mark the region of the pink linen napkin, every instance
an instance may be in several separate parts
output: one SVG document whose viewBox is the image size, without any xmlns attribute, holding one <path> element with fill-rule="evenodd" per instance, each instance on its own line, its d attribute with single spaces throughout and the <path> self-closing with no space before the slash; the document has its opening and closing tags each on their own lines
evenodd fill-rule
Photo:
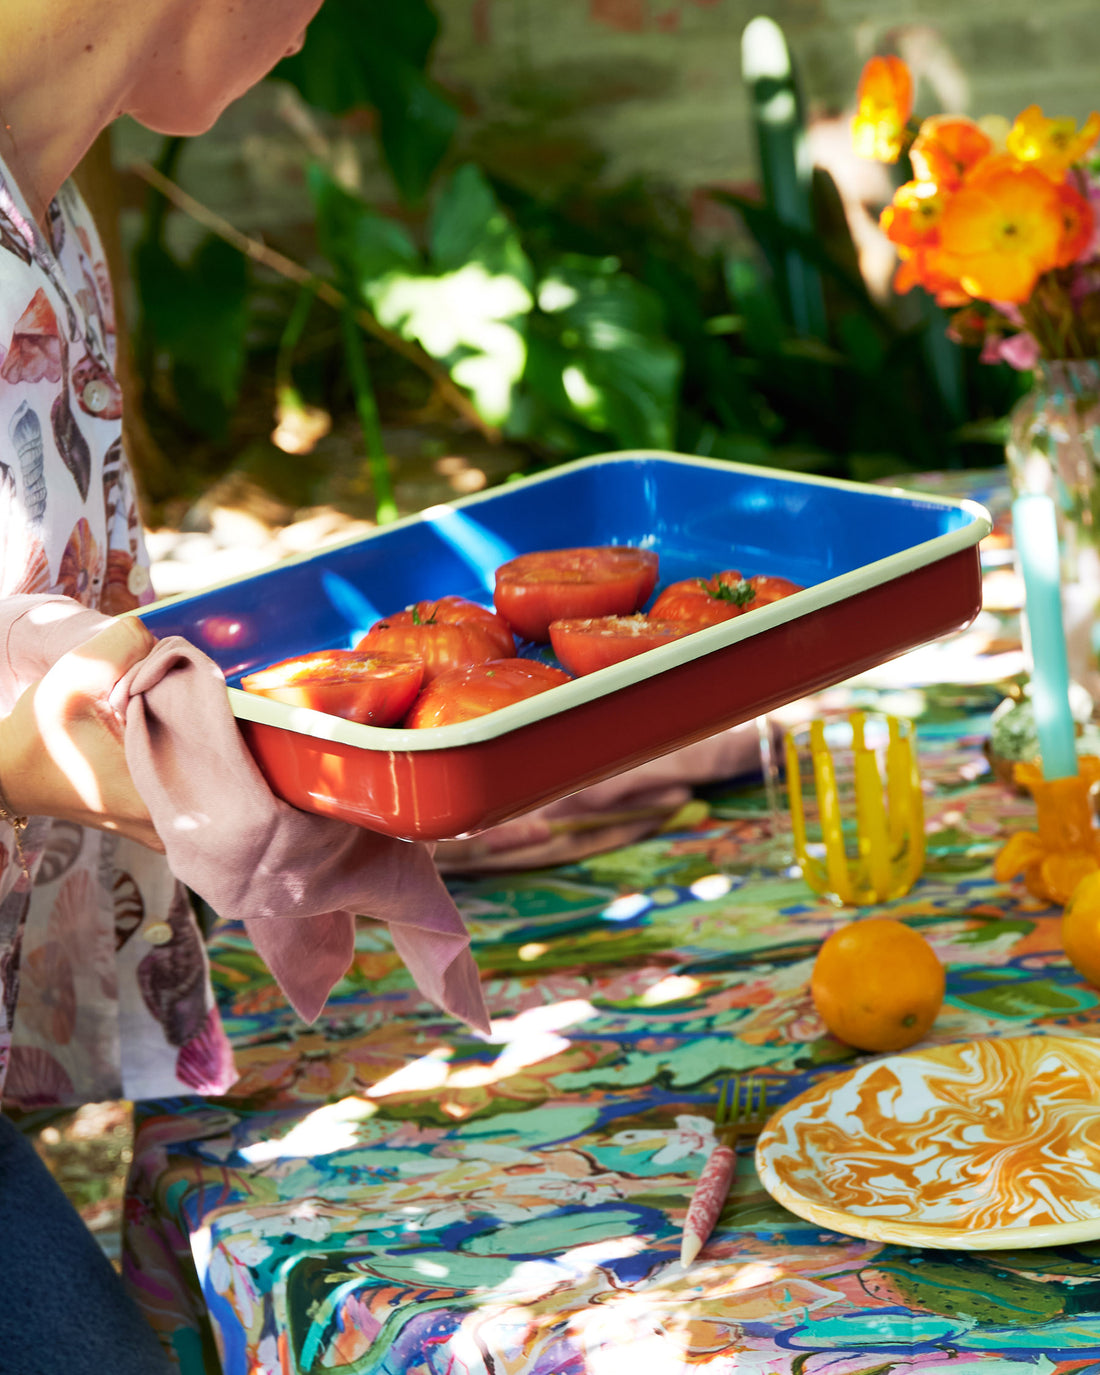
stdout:
<svg viewBox="0 0 1100 1375">
<path fill-rule="evenodd" d="M 307 1021 L 313 1021 L 353 958 L 355 913 L 388 923 L 398 952 L 425 996 L 474 1028 L 489 1032 L 489 1019 L 465 927 L 436 870 L 429 849 L 295 809 L 274 797 L 243 741 L 227 701 L 224 678 L 212 660 L 180 637 L 167 637 L 115 685 L 109 701 L 123 723 L 125 751 L 132 777 L 162 839 L 171 871 L 225 917 L 239 919 L 294 1008 Z M 64 598 L 24 595 L 0 600 L 0 671 L 21 690 L 43 675 L 60 656 L 112 623 L 110 618 Z"/>
</svg>

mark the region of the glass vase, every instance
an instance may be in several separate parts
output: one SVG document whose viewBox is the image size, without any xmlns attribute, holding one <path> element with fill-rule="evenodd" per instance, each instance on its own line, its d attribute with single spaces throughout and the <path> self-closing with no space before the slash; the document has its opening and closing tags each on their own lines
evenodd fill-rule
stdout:
<svg viewBox="0 0 1100 1375">
<path fill-rule="evenodd" d="M 1013 496 L 1024 491 L 1050 494 L 1056 507 L 1061 555 L 1063 614 L 1071 679 L 1082 684 L 1100 706 L 1100 422 L 1100 359 L 1043 361 L 1037 366 L 1033 388 L 1017 403 L 1011 415 L 1006 451 Z"/>
</svg>

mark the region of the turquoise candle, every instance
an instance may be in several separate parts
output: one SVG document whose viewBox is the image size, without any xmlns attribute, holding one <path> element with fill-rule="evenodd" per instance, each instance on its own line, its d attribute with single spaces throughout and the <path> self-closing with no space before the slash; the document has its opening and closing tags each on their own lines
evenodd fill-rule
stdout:
<svg viewBox="0 0 1100 1375">
<path fill-rule="evenodd" d="M 1033 662 L 1031 682 L 1031 696 L 1040 749 L 1043 776 L 1047 781 L 1077 775 L 1075 729 L 1069 702 L 1069 672 L 1061 603 L 1059 551 L 1055 508 L 1051 497 L 1040 493 L 1023 493 L 1013 501 L 1013 524 L 1016 552 L 1025 587 L 1027 620 Z"/>
</svg>

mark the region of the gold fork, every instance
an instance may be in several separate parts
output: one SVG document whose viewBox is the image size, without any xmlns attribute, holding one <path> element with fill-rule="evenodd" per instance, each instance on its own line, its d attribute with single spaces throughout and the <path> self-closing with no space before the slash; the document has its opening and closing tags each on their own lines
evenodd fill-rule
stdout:
<svg viewBox="0 0 1100 1375">
<path fill-rule="evenodd" d="M 735 1170 L 736 1144 L 741 1137 L 755 1135 L 762 1129 L 768 1114 L 767 1087 L 762 1081 L 749 1077 L 745 1080 L 735 1077 L 722 1081 L 715 1116 L 715 1124 L 718 1143 L 711 1152 L 694 1192 L 684 1224 L 681 1251 L 681 1265 L 686 1268 L 693 1262 L 711 1235 L 727 1199 Z"/>
</svg>

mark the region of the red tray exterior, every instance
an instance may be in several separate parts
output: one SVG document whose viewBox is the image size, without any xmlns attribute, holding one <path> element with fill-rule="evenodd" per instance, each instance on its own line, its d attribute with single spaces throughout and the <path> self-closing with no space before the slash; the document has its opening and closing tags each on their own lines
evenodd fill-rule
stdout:
<svg viewBox="0 0 1100 1375">
<path fill-rule="evenodd" d="M 981 571 L 977 545 L 597 699 L 485 741 L 437 750 L 395 752 L 366 750 L 244 720 L 239 725 L 272 790 L 289 803 L 401 838 L 423 840 L 452 838 L 491 826 L 599 780 L 853 676 L 907 650 L 969 624 L 981 607 Z"/>
</svg>

